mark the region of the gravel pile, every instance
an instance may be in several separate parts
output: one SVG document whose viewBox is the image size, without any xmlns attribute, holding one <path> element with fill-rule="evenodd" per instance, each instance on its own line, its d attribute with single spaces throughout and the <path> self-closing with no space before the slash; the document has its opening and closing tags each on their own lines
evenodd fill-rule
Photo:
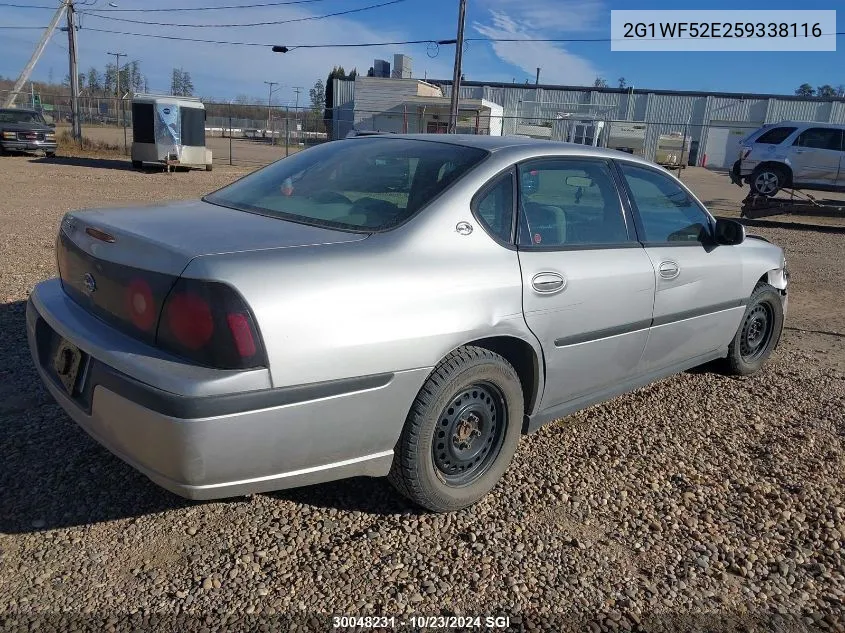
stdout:
<svg viewBox="0 0 845 633">
<path fill-rule="evenodd" d="M 407 616 L 411 614 L 509 616 L 511 630 L 590 631 L 845 631 L 845 341 L 831 334 L 845 330 L 841 304 L 826 302 L 845 273 L 841 236 L 759 230 L 789 248 L 794 285 L 789 326 L 776 356 L 760 374 L 746 379 L 727 378 L 708 368 L 676 376 L 565 419 L 524 440 L 502 483 L 476 507 L 448 516 L 425 515 L 399 498 L 384 480 L 360 479 L 224 502 L 190 503 L 163 491 L 94 443 L 65 416 L 40 387 L 25 346 L 23 303 L 32 284 L 52 274 L 55 227 L 65 208 L 107 203 L 113 191 L 150 200 L 196 195 L 238 175 L 222 171 L 155 176 L 55 165 L 33 165 L 16 158 L 2 161 L 0 212 L 4 217 L 0 245 L 0 630 L 129 630 L 133 622 L 144 630 L 333 629 L 325 614 Z M 13 189 L 26 181 L 28 193 Z"/>
</svg>

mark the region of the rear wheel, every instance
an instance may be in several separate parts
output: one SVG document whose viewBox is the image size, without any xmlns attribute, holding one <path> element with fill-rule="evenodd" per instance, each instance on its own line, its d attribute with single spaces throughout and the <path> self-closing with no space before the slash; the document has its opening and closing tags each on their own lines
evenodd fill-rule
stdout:
<svg viewBox="0 0 845 633">
<path fill-rule="evenodd" d="M 45 155 L 47 158 L 55 158 L 56 156 L 56 152 L 54 151 L 47 151 L 46 150 Z"/>
<path fill-rule="evenodd" d="M 730 372 L 736 375 L 749 375 L 758 371 L 777 346 L 782 332 L 783 324 L 783 308 L 779 292 L 769 284 L 759 284 L 751 295 L 742 321 L 733 340 L 730 344 L 727 360 Z"/>
<path fill-rule="evenodd" d="M 787 184 L 787 176 L 785 170 L 776 166 L 763 165 L 756 168 L 752 174 L 750 181 L 752 192 L 762 196 L 770 197 L 774 195 Z"/>
<path fill-rule="evenodd" d="M 513 367 L 501 356 L 483 348 L 468 346 L 452 352 L 435 369 L 419 393 L 410 411 L 397 446 L 389 479 L 400 492 L 419 505 L 436 512 L 452 512 L 474 504 L 492 489 L 506 470 L 518 444 L 524 410 L 521 384 Z"/>
<path fill-rule="evenodd" d="M 141 169 L 142 167 L 142 161 L 134 160 L 132 162 L 132 167 L 135 169 Z"/>
</svg>

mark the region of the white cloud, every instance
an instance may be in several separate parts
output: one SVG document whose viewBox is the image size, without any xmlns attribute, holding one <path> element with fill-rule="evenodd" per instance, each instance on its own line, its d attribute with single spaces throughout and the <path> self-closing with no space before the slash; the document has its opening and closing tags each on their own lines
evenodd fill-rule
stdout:
<svg viewBox="0 0 845 633">
<path fill-rule="evenodd" d="M 496 10 L 513 15 L 517 15 L 520 22 L 530 29 L 555 30 L 564 30 L 568 32 L 598 30 L 601 26 L 601 20 L 606 13 L 605 8 L 600 0 L 536 0 L 529 2 L 522 0 L 487 0 L 487 5 Z"/>
<path fill-rule="evenodd" d="M 496 0 L 497 9 L 490 9 L 490 22 L 475 21 L 472 26 L 480 35 L 491 38 L 546 38 L 565 37 L 573 32 L 596 30 L 602 7 L 600 3 L 590 0 L 571 3 L 538 1 L 530 5 L 516 0 Z M 535 42 L 496 42 L 491 44 L 494 52 L 502 60 L 525 71 L 529 76 L 533 76 L 537 67 L 541 67 L 541 82 L 575 85 L 591 84 L 602 73 L 588 59 L 570 52 L 559 43 Z"/>
</svg>

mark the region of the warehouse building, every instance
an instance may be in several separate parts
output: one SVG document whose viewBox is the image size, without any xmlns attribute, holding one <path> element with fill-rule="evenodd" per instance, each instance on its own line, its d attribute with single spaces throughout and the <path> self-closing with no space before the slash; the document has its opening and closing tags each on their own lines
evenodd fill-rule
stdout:
<svg viewBox="0 0 845 633">
<path fill-rule="evenodd" d="M 810 98 L 764 94 L 717 93 L 636 89 L 593 88 L 547 85 L 525 85 L 466 81 L 461 83 L 458 131 L 485 134 L 514 134 L 622 149 L 662 164 L 686 164 L 728 169 L 736 159 L 740 140 L 764 124 L 790 120 L 845 124 L 845 98 Z M 332 136 L 339 139 L 353 129 L 399 132 L 444 132 L 448 121 L 451 82 L 402 78 L 357 77 L 355 81 L 335 80 Z M 410 66 L 403 64 L 404 73 L 410 74 Z"/>
</svg>

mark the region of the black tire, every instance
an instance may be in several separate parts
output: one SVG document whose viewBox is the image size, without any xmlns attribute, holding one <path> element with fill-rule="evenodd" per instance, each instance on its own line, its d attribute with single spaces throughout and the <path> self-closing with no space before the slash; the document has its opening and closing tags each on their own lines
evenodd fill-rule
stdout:
<svg viewBox="0 0 845 633">
<path fill-rule="evenodd" d="M 784 318 L 780 292 L 769 284 L 761 283 L 755 289 L 750 298 L 738 330 L 729 347 L 727 362 L 729 372 L 735 375 L 747 376 L 758 371 L 778 345 L 782 332 Z"/>
<path fill-rule="evenodd" d="M 513 367 L 499 355 L 481 347 L 467 346 L 455 350 L 439 363 L 426 382 L 413 403 L 395 451 L 389 479 L 399 492 L 420 506 L 435 512 L 452 512 L 470 506 L 490 492 L 507 469 L 520 438 L 524 412 L 523 394 L 520 381 Z"/>
<path fill-rule="evenodd" d="M 131 164 L 133 169 L 141 169 L 143 165 L 142 161 L 133 160 Z"/>
<path fill-rule="evenodd" d="M 212 171 L 213 167 L 213 165 L 211 164 L 206 164 L 205 169 L 205 171 L 210 172 Z"/>
<path fill-rule="evenodd" d="M 782 168 L 775 165 L 761 165 L 754 169 L 749 181 L 752 192 L 760 196 L 771 197 L 788 184 L 788 179 L 786 171 Z"/>
<path fill-rule="evenodd" d="M 49 151 L 45 152 L 45 157 L 50 158 L 55 158 L 56 156 L 56 152 L 54 151 Z"/>
</svg>

